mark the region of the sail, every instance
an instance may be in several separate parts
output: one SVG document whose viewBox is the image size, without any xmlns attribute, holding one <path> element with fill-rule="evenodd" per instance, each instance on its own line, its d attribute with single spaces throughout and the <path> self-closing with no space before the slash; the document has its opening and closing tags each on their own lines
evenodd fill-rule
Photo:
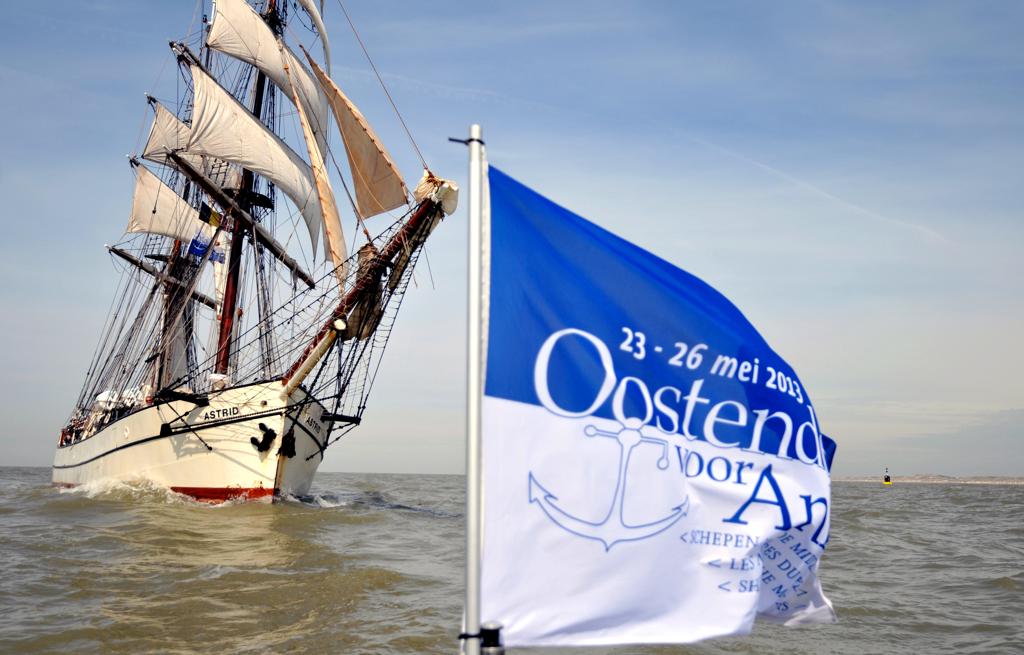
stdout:
<svg viewBox="0 0 1024 655">
<path fill-rule="evenodd" d="M 274 133 L 269 130 L 248 110 L 199 67 L 192 64 L 194 103 L 190 140 L 187 149 L 194 154 L 203 154 L 237 164 L 269 179 L 291 199 L 302 215 L 307 226 L 314 256 L 317 252 L 322 210 L 309 165 Z"/>
<path fill-rule="evenodd" d="M 289 48 L 278 48 L 277 38 L 260 15 L 244 0 L 218 0 L 215 4 L 215 12 L 206 43 L 208 47 L 236 58 L 254 66 L 265 74 L 294 102 L 288 76 L 285 71 L 286 64 L 297 89 L 298 100 L 303 106 L 321 153 L 326 154 L 328 127 L 328 104 L 327 99 L 310 73 Z"/>
<path fill-rule="evenodd" d="M 142 157 L 152 162 L 174 167 L 174 163 L 168 159 L 168 153 L 183 150 L 188 144 L 190 137 L 190 128 L 177 118 L 172 112 L 156 101 L 152 101 L 155 115 L 148 138 L 142 153 Z M 180 152 L 197 170 L 204 170 L 203 160 L 201 156 Z"/>
<path fill-rule="evenodd" d="M 321 207 L 325 238 L 325 248 L 329 254 L 338 280 L 340 289 L 344 289 L 347 272 L 347 249 L 333 192 L 330 186 L 328 174 L 322 155 L 316 144 L 310 123 L 302 105 L 298 100 L 298 87 L 294 73 L 296 67 L 286 64 L 284 69 L 289 81 L 291 95 L 296 105 L 308 153 Z M 285 50 L 284 43 L 278 40 L 278 45 L 283 56 Z"/>
<path fill-rule="evenodd" d="M 222 311 L 224 304 L 226 289 L 228 272 L 228 265 L 222 261 L 213 261 L 214 293 L 216 317 L 218 323 L 223 317 Z M 214 244 L 215 252 L 228 253 L 232 243 L 231 236 L 222 230 L 218 235 Z M 226 257 L 221 257 L 220 260 L 226 259 Z"/>
<path fill-rule="evenodd" d="M 367 218 L 406 204 L 408 193 L 399 171 L 388 153 L 362 114 L 333 81 L 306 52 L 306 56 L 318 80 L 326 93 L 344 142 L 355 189 L 357 211 L 361 218 Z"/>
<path fill-rule="evenodd" d="M 298 0 L 299 4 L 304 8 L 311 18 L 319 34 L 324 52 L 324 58 L 327 71 L 329 74 L 331 70 L 331 62 L 330 47 L 327 32 L 321 17 L 321 13 L 316 7 L 312 0 Z"/>
<path fill-rule="evenodd" d="M 213 237 L 214 227 L 201 221 L 199 217 L 199 212 L 190 205 L 144 166 L 138 165 L 136 169 L 136 185 L 129 222 L 126 232 L 132 233 L 143 232 L 162 235 L 179 240 L 188 245 L 194 238 L 199 237 L 200 241 L 207 242 Z"/>
</svg>

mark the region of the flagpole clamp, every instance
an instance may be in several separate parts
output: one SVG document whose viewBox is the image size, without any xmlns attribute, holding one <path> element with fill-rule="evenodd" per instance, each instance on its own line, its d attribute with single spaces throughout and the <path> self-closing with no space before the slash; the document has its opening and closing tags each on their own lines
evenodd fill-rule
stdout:
<svg viewBox="0 0 1024 655">
<path fill-rule="evenodd" d="M 502 643 L 501 634 L 502 625 L 494 622 L 487 622 L 482 624 L 478 633 L 460 633 L 458 637 L 460 641 L 472 639 L 478 639 L 480 643 L 480 649 L 481 655 L 504 655 L 505 651 L 504 647 Z"/>
</svg>

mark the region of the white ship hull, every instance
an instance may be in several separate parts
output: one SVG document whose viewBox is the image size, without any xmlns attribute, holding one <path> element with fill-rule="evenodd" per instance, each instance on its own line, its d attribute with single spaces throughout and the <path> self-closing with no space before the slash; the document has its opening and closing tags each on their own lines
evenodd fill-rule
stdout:
<svg viewBox="0 0 1024 655">
<path fill-rule="evenodd" d="M 281 399 L 282 385 L 278 380 L 210 392 L 208 406 L 198 406 L 184 399 L 144 406 L 114 420 L 89 437 L 58 447 L 53 464 L 53 483 L 62 486 L 74 486 L 102 480 L 154 483 L 201 500 L 218 501 L 241 497 L 253 499 L 307 494 L 322 457 L 330 426 L 323 419 L 324 407 L 299 389 L 286 399 Z M 289 453 L 290 435 L 294 437 L 294 456 Z M 253 437 L 265 447 L 262 451 L 253 442 Z"/>
</svg>

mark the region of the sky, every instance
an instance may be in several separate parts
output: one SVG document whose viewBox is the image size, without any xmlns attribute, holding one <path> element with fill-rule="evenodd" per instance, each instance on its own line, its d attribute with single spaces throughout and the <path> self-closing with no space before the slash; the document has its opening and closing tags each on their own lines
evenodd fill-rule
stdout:
<svg viewBox="0 0 1024 655">
<path fill-rule="evenodd" d="M 1018 41 L 1024 6 L 1016 2 L 552 2 L 480 3 L 347 0 L 346 6 L 431 169 L 466 186 L 466 148 L 447 142 L 482 124 L 490 162 L 548 197 L 706 280 L 733 301 L 798 373 L 813 399 L 822 428 L 839 443 L 833 475 L 915 474 L 1024 476 L 1024 274 L 1024 50 Z M 195 26 L 194 1 L 82 1 L 14 4 L 5 8 L 6 36 L 0 43 L 0 193 L 3 197 L 0 304 L 0 465 L 48 466 L 105 319 L 116 279 L 103 244 L 117 242 L 127 219 L 133 180 L 124 156 L 136 150 L 149 116 L 143 93 L 174 98 L 179 80 L 166 44 Z M 466 219 L 461 209 L 432 235 L 384 359 L 363 425 L 328 452 L 322 470 L 460 474 L 464 467 Z M 325 19 L 334 51 L 334 76 L 376 128 L 408 180 L 419 178 L 419 162 L 334 0 L 326 0 Z"/>
</svg>

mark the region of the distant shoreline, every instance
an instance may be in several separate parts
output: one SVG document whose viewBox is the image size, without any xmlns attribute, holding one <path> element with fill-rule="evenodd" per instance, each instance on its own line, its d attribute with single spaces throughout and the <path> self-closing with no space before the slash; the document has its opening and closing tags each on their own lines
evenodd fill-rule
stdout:
<svg viewBox="0 0 1024 655">
<path fill-rule="evenodd" d="M 1024 478 L 1004 476 L 979 476 L 963 477 L 936 475 L 918 475 L 902 476 L 892 475 L 893 484 L 945 484 L 968 485 L 1024 485 Z M 833 482 L 871 483 L 876 484 L 881 484 L 881 475 L 877 476 L 841 476 L 833 478 Z"/>
</svg>

